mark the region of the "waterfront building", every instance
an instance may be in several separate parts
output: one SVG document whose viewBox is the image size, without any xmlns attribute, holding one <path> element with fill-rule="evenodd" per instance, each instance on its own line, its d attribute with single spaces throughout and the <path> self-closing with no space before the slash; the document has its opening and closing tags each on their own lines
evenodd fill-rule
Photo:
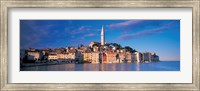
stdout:
<svg viewBox="0 0 200 91">
<path fill-rule="evenodd" d="M 50 54 L 46 51 L 42 50 L 42 56 L 43 56 L 42 60 L 48 60 L 48 54 Z"/>
<path fill-rule="evenodd" d="M 108 52 L 106 53 L 107 55 L 107 63 L 118 63 L 117 60 L 117 53 L 113 52 Z"/>
<path fill-rule="evenodd" d="M 67 59 L 66 56 L 66 52 L 65 54 L 63 53 L 59 53 L 61 54 L 56 54 L 57 58 L 57 60 L 63 60 Z"/>
<path fill-rule="evenodd" d="M 53 60 L 57 60 L 58 59 L 56 54 L 52 54 L 48 55 L 48 60 L 53 61 Z"/>
<path fill-rule="evenodd" d="M 92 62 L 91 61 L 91 55 L 93 55 L 89 52 L 84 52 L 83 55 L 83 59 L 84 63 Z"/>
<path fill-rule="evenodd" d="M 41 60 L 42 56 L 42 52 L 38 50 L 31 50 L 33 49 L 27 51 L 27 60 L 32 60 L 37 61 Z"/>
<path fill-rule="evenodd" d="M 134 61 L 138 63 L 139 63 L 143 61 L 142 58 L 142 53 L 138 52 L 134 52 L 134 59 L 135 57 Z"/>
<path fill-rule="evenodd" d="M 135 58 L 134 54 L 129 52 L 126 53 L 127 57 L 128 58 L 126 58 L 128 63 L 130 63 L 134 62 Z"/>
<path fill-rule="evenodd" d="M 99 54 L 100 56 L 99 52 L 92 52 L 91 55 L 91 62 L 94 63 L 99 63 L 100 58 L 98 57 L 100 57 Z"/>
<path fill-rule="evenodd" d="M 100 57 L 100 53 L 98 52 L 85 52 L 84 54 L 83 52 L 83 57 L 84 55 L 83 59 L 85 63 L 99 63 Z"/>
<path fill-rule="evenodd" d="M 156 55 L 156 53 L 152 53 L 152 55 L 151 60 L 154 61 L 159 61 L 159 57 L 160 56 Z"/>
<path fill-rule="evenodd" d="M 83 60 L 83 56 L 81 52 L 72 52 L 70 53 L 69 51 L 68 53 L 56 54 L 56 59 L 55 56 L 50 55 L 51 58 L 52 56 L 53 60 L 62 61 L 67 61 L 76 62 L 74 61 L 78 62 L 82 62 Z M 55 59 L 54 60 L 54 58 L 55 58 Z"/>
<path fill-rule="evenodd" d="M 75 56 L 75 60 L 80 63 L 84 62 L 83 61 L 83 54 L 80 52 L 76 52 Z"/>
<path fill-rule="evenodd" d="M 143 61 L 145 62 L 146 61 L 150 62 L 155 61 L 159 61 L 159 56 L 155 55 L 157 54 L 153 52 L 144 52 L 143 55 Z"/>
<path fill-rule="evenodd" d="M 91 63 L 92 61 L 92 52 L 85 52 L 84 55 L 84 62 L 87 63 Z"/>
<path fill-rule="evenodd" d="M 66 56 L 65 54 L 66 59 L 75 60 L 76 56 L 76 53 L 74 52 L 68 52 L 70 53 L 66 53 Z"/>
<path fill-rule="evenodd" d="M 127 56 L 125 52 L 121 52 L 123 53 L 119 53 L 119 63 L 126 63 L 127 61 Z"/>
<path fill-rule="evenodd" d="M 151 58 L 152 54 L 149 52 L 144 52 L 143 55 L 143 61 L 146 62 L 146 61 L 151 62 Z"/>
</svg>

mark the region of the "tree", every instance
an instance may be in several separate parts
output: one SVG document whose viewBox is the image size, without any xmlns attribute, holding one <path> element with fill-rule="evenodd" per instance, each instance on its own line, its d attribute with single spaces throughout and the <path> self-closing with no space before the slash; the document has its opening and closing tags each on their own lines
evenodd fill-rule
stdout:
<svg viewBox="0 0 200 91">
<path fill-rule="evenodd" d="M 109 47 L 111 44 L 109 43 L 107 43 L 104 45 Z"/>
<path fill-rule="evenodd" d="M 124 48 L 129 52 L 134 53 L 132 52 L 137 52 L 137 51 L 129 46 L 125 46 Z"/>
<path fill-rule="evenodd" d="M 115 43 L 110 43 L 117 49 L 121 49 L 123 47 L 119 44 Z"/>
<path fill-rule="evenodd" d="M 91 47 L 88 48 L 90 49 L 88 50 L 93 51 L 93 48 Z"/>
<path fill-rule="evenodd" d="M 99 46 L 98 44 L 94 44 L 93 43 L 92 48 L 96 46 L 96 47 L 100 47 Z"/>
<path fill-rule="evenodd" d="M 131 52 L 137 52 L 135 49 Z"/>
</svg>

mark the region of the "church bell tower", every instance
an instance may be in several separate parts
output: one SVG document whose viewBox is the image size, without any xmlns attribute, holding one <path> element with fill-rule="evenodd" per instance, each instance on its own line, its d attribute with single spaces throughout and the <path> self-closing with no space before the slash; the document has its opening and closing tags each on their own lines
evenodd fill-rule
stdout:
<svg viewBox="0 0 200 91">
<path fill-rule="evenodd" d="M 104 30 L 104 26 L 102 26 L 101 35 L 101 45 L 104 45 L 105 43 L 105 39 Z"/>
</svg>

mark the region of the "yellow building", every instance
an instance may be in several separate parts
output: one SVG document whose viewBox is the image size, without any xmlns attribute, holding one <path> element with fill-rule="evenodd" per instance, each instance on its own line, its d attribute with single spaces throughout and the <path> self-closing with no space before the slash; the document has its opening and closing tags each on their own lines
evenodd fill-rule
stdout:
<svg viewBox="0 0 200 91">
<path fill-rule="evenodd" d="M 92 51 L 91 56 L 92 63 L 99 63 L 99 59 L 100 55 L 99 57 L 99 52 L 93 52 Z"/>
<path fill-rule="evenodd" d="M 83 54 L 83 58 L 84 62 L 85 62 L 88 63 L 86 62 L 93 63 L 99 63 L 99 52 L 84 52 Z"/>
<path fill-rule="evenodd" d="M 65 56 L 67 54 L 55 54 L 57 55 L 57 59 L 66 59 Z"/>
<path fill-rule="evenodd" d="M 87 63 L 87 62 L 91 62 L 91 58 L 92 54 L 91 52 L 84 52 L 83 55 L 83 61 Z"/>
<path fill-rule="evenodd" d="M 51 54 L 47 57 L 49 58 L 47 59 L 52 61 L 53 60 L 57 60 L 58 59 L 56 54 Z"/>
</svg>

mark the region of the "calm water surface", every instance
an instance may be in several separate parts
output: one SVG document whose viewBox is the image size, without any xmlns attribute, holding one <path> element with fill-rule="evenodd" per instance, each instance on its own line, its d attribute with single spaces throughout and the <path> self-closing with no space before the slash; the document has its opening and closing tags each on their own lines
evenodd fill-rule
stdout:
<svg viewBox="0 0 200 91">
<path fill-rule="evenodd" d="M 54 65 L 42 66 L 26 67 L 21 67 L 20 70 L 23 71 L 180 71 L 180 61 L 161 61 L 159 62 L 143 63 L 125 63 L 109 64 L 66 64 Z"/>
</svg>

